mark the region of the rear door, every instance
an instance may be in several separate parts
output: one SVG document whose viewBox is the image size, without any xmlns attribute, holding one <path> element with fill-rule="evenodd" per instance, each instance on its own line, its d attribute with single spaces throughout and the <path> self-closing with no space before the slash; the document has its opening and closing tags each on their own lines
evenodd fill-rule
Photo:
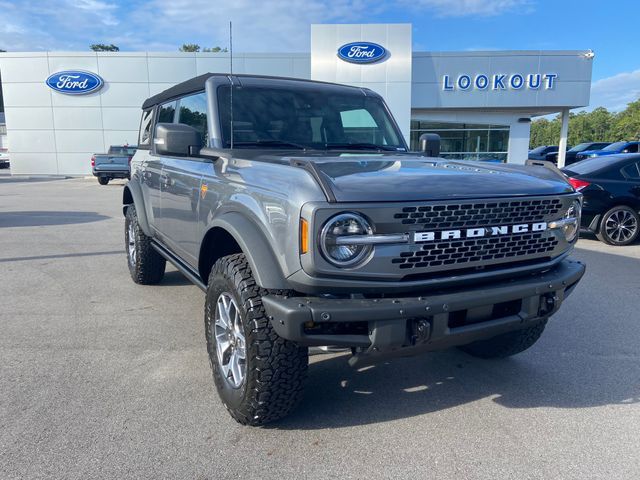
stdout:
<svg viewBox="0 0 640 480">
<path fill-rule="evenodd" d="M 202 176 L 209 166 L 209 161 L 194 157 L 163 157 L 163 163 L 161 187 L 161 218 L 160 228 L 168 247 L 194 267 L 197 267 L 199 244 L 198 210 L 200 201 Z M 191 126 L 200 132 L 203 146 L 208 144 L 208 133 L 206 99 L 206 94 L 202 92 L 184 97 L 178 100 L 174 122 L 181 123 Z"/>
<path fill-rule="evenodd" d="M 627 181 L 628 189 L 628 195 L 633 199 L 632 203 L 636 209 L 640 209 L 640 161 L 634 161 L 621 169 L 621 172 Z"/>
</svg>

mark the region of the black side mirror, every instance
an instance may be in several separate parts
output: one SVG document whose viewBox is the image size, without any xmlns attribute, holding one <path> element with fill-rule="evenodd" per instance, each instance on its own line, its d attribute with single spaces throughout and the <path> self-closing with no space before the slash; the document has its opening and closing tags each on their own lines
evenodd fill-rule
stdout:
<svg viewBox="0 0 640 480">
<path fill-rule="evenodd" d="M 419 149 L 425 156 L 432 157 L 440 157 L 440 146 L 441 140 L 439 134 L 429 133 L 424 133 L 419 138 Z"/>
<path fill-rule="evenodd" d="M 158 123 L 155 131 L 154 144 L 156 153 L 160 155 L 193 156 L 198 155 L 202 145 L 201 134 L 191 126 L 183 124 L 165 123 Z"/>
</svg>

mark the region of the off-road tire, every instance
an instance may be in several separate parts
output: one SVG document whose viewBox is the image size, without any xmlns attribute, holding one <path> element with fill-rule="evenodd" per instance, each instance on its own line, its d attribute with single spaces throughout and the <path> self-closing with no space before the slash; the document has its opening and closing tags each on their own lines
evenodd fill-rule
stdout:
<svg viewBox="0 0 640 480">
<path fill-rule="evenodd" d="M 98 183 L 101 185 L 106 185 L 108 184 L 110 180 L 108 177 L 100 176 L 98 178 Z"/>
<path fill-rule="evenodd" d="M 634 243 L 637 239 L 640 232 L 640 217 L 634 209 L 623 205 L 619 205 L 612 208 L 605 213 L 602 217 L 599 228 L 596 235 L 599 240 L 607 244 L 615 246 L 625 246 Z M 607 231 L 607 221 L 615 214 L 623 215 L 628 214 L 631 221 L 635 223 L 635 232 L 623 241 L 615 240 Z"/>
<path fill-rule="evenodd" d="M 219 396 L 231 416 L 240 424 L 256 426 L 273 422 L 289 414 L 301 400 L 308 367 L 308 349 L 278 336 L 265 313 L 261 298 L 270 293 L 256 284 L 248 262 L 243 254 L 234 254 L 219 259 L 213 267 L 209 277 L 205 306 L 205 330 L 208 352 L 214 380 Z M 215 320 L 216 304 L 222 292 L 230 294 L 237 305 L 244 331 L 246 364 L 244 382 L 235 389 L 224 376 L 216 351 Z"/>
<path fill-rule="evenodd" d="M 533 326 L 523 329 L 499 335 L 490 339 L 478 341 L 458 348 L 473 356 L 486 359 L 497 358 L 505 358 L 525 351 L 537 342 L 545 328 L 547 321 L 546 319 Z"/>
<path fill-rule="evenodd" d="M 135 206 L 131 205 L 127 207 L 125 218 L 125 248 L 127 255 L 127 262 L 131 277 L 135 283 L 145 285 L 150 285 L 159 283 L 163 278 L 166 266 L 166 261 L 158 252 L 154 250 L 151 244 L 151 238 L 146 235 L 141 228 L 138 222 Z M 132 259 L 132 255 L 129 247 L 131 234 L 133 234 L 135 253 L 135 258 Z"/>
</svg>

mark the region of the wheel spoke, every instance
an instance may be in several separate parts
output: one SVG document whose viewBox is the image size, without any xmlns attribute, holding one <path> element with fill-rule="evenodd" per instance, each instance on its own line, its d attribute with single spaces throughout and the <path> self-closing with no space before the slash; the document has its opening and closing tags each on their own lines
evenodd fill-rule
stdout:
<svg viewBox="0 0 640 480">
<path fill-rule="evenodd" d="M 231 355 L 229 363 L 230 367 L 233 377 L 233 381 L 236 386 L 238 386 L 241 384 L 243 377 L 241 370 L 241 367 L 239 361 L 238 355 L 235 350 Z"/>
<path fill-rule="evenodd" d="M 237 339 L 236 347 L 236 351 L 238 355 L 239 358 L 245 360 L 246 358 L 246 350 L 244 340 L 240 341 L 241 340 Z"/>
<path fill-rule="evenodd" d="M 227 363 L 221 365 L 223 376 L 224 378 L 229 379 L 230 374 L 231 372 L 229 363 Z"/>
<path fill-rule="evenodd" d="M 224 296 L 221 296 L 218 301 L 218 307 L 216 313 L 216 323 L 227 330 L 230 326 L 229 323 L 230 321 L 228 313 L 228 305 L 225 301 Z"/>
<path fill-rule="evenodd" d="M 221 354 L 221 358 L 225 358 L 224 357 L 231 345 L 231 342 L 226 338 L 226 334 L 222 335 L 216 335 L 217 345 L 219 350 Z"/>
</svg>

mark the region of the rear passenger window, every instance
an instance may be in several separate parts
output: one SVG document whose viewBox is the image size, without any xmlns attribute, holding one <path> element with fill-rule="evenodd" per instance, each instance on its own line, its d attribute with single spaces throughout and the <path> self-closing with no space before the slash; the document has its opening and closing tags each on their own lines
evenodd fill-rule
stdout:
<svg viewBox="0 0 640 480">
<path fill-rule="evenodd" d="M 146 146 L 147 147 L 150 145 L 153 110 L 148 110 L 143 112 L 141 121 L 138 145 L 143 148 Z"/>
<path fill-rule="evenodd" d="M 174 121 L 175 113 L 177 104 L 177 100 L 172 102 L 166 103 L 160 106 L 159 109 L 158 119 L 158 123 L 173 123 Z"/>
<path fill-rule="evenodd" d="M 632 164 L 628 165 L 621 169 L 621 170 L 623 174 L 627 179 L 640 180 L 640 167 L 637 162 Z"/>
<path fill-rule="evenodd" d="M 204 92 L 190 96 L 183 97 L 180 101 L 178 120 L 177 122 L 183 124 L 191 126 L 199 132 L 204 146 L 208 146 L 207 110 L 206 94 Z"/>
</svg>

